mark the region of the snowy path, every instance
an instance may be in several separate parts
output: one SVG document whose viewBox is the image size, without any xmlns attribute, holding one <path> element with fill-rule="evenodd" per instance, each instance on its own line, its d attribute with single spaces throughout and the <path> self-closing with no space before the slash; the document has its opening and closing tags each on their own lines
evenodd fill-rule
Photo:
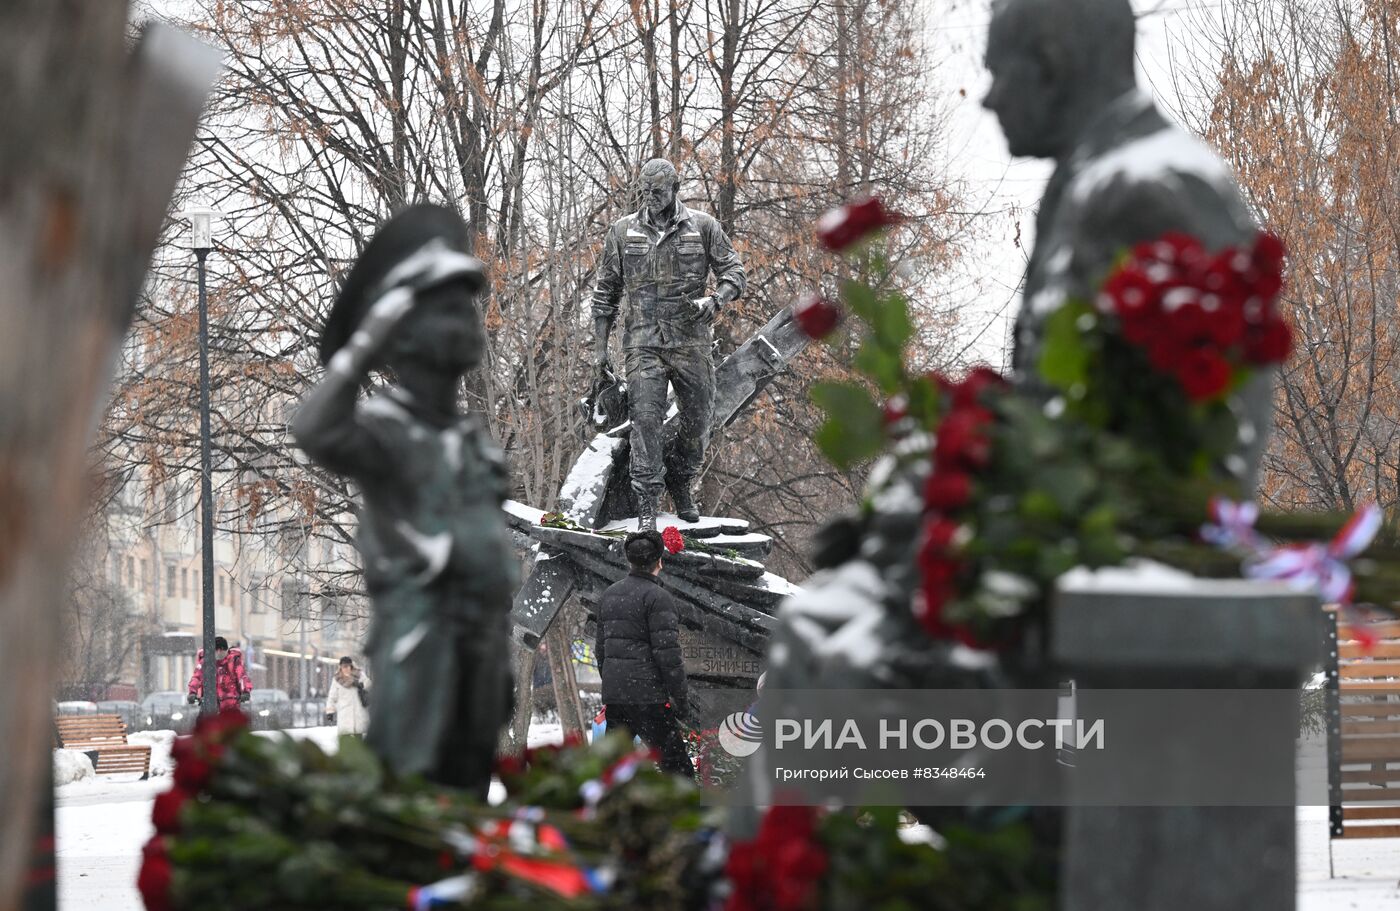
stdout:
<svg viewBox="0 0 1400 911">
<path fill-rule="evenodd" d="M 145 782 L 119 780 L 114 777 L 95 782 L 79 782 L 59 789 L 56 821 L 60 908 L 111 911 L 143 911 L 135 885 L 141 847 L 153 832 L 149 817 L 153 796 L 168 786 L 168 777 Z M 1336 878 L 1329 879 L 1326 807 L 1303 807 L 1298 810 L 1299 893 L 1296 911 L 1400 911 L 1400 839 L 1339 841 L 1332 846 Z M 559 741 L 558 725 L 534 725 L 529 738 L 532 745 Z M 331 746 L 336 738 L 332 728 L 290 732 Z"/>
<path fill-rule="evenodd" d="M 1299 892 L 1297 911 L 1400 911 L 1400 839 L 1358 839 L 1340 840 L 1331 845 L 1336 878 L 1328 879 L 1328 811 L 1326 807 L 1302 807 L 1298 813 Z"/>
</svg>

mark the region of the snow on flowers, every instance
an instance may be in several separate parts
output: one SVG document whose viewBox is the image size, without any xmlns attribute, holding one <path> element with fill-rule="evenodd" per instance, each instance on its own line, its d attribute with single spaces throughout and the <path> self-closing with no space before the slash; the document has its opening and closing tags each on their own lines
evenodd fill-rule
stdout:
<svg viewBox="0 0 1400 911">
<path fill-rule="evenodd" d="M 1242 568 L 1196 538 L 1212 497 L 1240 498 L 1245 480 L 1241 450 L 1253 433 L 1232 399 L 1261 373 L 1287 359 L 1293 335 L 1278 308 L 1286 256 L 1281 242 L 1263 232 L 1244 245 L 1210 251 L 1188 234 L 1170 233 L 1125 250 L 1091 300 L 1071 299 L 1045 317 L 1042 348 L 1015 389 L 993 371 L 980 367 L 959 380 L 911 371 L 906 349 L 917 338 L 908 300 L 898 291 L 850 281 L 843 288 L 844 308 L 864 323 L 854 364 L 861 380 L 814 385 L 811 398 L 828 416 L 815 441 L 843 469 L 882 455 L 863 507 L 867 515 L 903 506 L 907 499 L 883 493 L 913 484 L 922 489 L 919 530 L 912 554 L 920 582 L 910 598 L 910 618 L 932 638 L 978 647 L 1007 647 L 1042 616 L 1057 577 L 1074 568 L 1118 565 L 1133 555 L 1180 561 L 1193 570 L 1239 575 Z M 1326 597 L 1352 578 L 1344 563 L 1360 550 L 1285 545 L 1274 559 L 1244 566 L 1246 575 L 1283 574 L 1312 583 Z M 894 275 L 878 244 L 861 253 L 881 279 Z M 853 222 L 849 206 L 823 221 L 833 228 Z M 1341 519 L 1324 515 L 1313 522 L 1329 537 Z M 1237 522 L 1217 530 L 1221 539 L 1242 534 Z"/>
<path fill-rule="evenodd" d="M 1203 401 L 1225 394 L 1246 370 L 1284 362 L 1292 346 L 1292 332 L 1277 310 L 1276 302 L 1283 285 L 1284 250 L 1277 238 L 1262 232 L 1249 247 L 1227 247 L 1211 255 L 1195 237 L 1169 232 L 1156 241 L 1138 244 L 1106 280 L 1095 304 L 1102 314 L 1116 318 L 1122 339 L 1144 351 L 1153 368 L 1174 378 L 1191 401 Z"/>
</svg>

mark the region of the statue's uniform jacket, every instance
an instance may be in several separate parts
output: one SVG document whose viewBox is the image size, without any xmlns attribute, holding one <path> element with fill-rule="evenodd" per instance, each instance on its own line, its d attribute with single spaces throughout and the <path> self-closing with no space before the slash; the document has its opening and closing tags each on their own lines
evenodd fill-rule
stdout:
<svg viewBox="0 0 1400 911">
<path fill-rule="evenodd" d="M 377 607 L 366 650 L 377 679 L 367 742 L 398 773 L 419 773 L 442 768 L 444 756 L 491 756 L 471 745 L 472 738 L 494 739 L 510 713 L 512 696 L 508 657 L 497 645 L 507 638 L 506 623 L 517 582 L 516 561 L 498 514 L 508 492 L 503 454 L 470 414 L 445 427 L 415 414 L 405 394 L 393 389 L 370 396 L 356 404 L 354 420 L 334 439 L 319 441 L 316 460 L 363 483 L 358 546 L 363 557 L 365 584 Z M 448 775 L 467 783 L 489 779 L 490 770 L 448 769 Z M 467 714 L 473 719 L 469 731 L 450 721 Z M 470 714 L 455 709 L 459 698 L 471 700 Z"/>
<path fill-rule="evenodd" d="M 631 471 L 634 490 L 640 495 L 658 496 L 666 483 L 688 484 L 698 472 L 710 432 L 714 401 L 713 330 L 693 303 L 706 295 L 707 280 L 712 271 L 717 284 L 731 284 L 737 298 L 747 288 L 743 266 L 718 221 L 709 215 L 691 210 L 677 200 L 675 216 L 668 225 L 653 226 L 642 211 L 626 215 L 611 226 L 606 236 L 592 306 L 594 317 L 614 318 L 624 300 L 623 339 L 631 425 Z M 661 429 L 666 409 L 667 381 L 676 390 L 680 425 L 674 453 L 663 468 Z"/>
</svg>

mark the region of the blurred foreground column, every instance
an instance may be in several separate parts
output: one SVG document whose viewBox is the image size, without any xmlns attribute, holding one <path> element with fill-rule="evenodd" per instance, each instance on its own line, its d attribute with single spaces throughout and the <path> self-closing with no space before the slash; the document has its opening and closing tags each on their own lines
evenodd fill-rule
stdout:
<svg viewBox="0 0 1400 911">
<path fill-rule="evenodd" d="M 16 908 L 33 837 L 37 799 L 49 778 L 53 678 L 59 663 L 59 605 L 70 548 L 87 505 L 86 449 L 106 398 L 113 364 L 206 97 L 218 72 L 218 55 L 187 37 L 165 28 L 148 29 L 133 52 L 128 42 L 127 3 L 77 0 L 8 0 L 0 5 L 0 665 L 11 683 L 0 703 L 0 741 L 7 751 L 0 763 L 0 911 Z"/>
<path fill-rule="evenodd" d="M 1284 911 L 1295 906 L 1296 874 L 1295 744 L 1298 731 L 1298 687 L 1320 652 L 1322 615 L 1317 599 L 1273 586 L 1237 580 L 1194 580 L 1155 591 L 1110 572 L 1069 579 L 1054 605 L 1054 657 L 1078 687 L 1076 716 L 1084 720 L 1109 716 L 1103 751 L 1079 751 L 1067 778 L 1071 804 L 1066 811 L 1061 898 L 1062 911 L 1132 908 L 1136 911 Z M 1257 806 L 1224 805 L 1244 798 Z"/>
</svg>

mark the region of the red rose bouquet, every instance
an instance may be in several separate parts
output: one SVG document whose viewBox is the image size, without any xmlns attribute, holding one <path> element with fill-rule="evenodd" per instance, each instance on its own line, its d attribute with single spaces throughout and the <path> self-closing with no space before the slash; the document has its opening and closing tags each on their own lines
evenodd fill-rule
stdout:
<svg viewBox="0 0 1400 911">
<path fill-rule="evenodd" d="M 1241 448 L 1258 429 L 1243 425 L 1234 398 L 1267 389 L 1264 372 L 1287 358 L 1292 334 L 1278 309 L 1285 253 L 1277 238 L 1262 233 L 1247 245 L 1208 252 L 1195 238 L 1171 233 L 1124 251 L 1093 300 L 1069 300 L 1046 317 L 1039 359 L 1016 390 L 993 371 L 979 367 L 957 380 L 910 370 L 907 348 L 916 335 L 904 296 L 850 281 L 842 288 L 843 309 L 863 324 L 855 364 L 863 381 L 816 384 L 812 400 L 828 414 L 815 442 L 841 468 L 879 456 L 862 510 L 868 528 L 876 515 L 912 509 L 906 490 L 920 491 L 918 535 L 909 558 L 917 565 L 919 584 L 910 596 L 910 616 L 931 638 L 990 649 L 1016 641 L 1028 621 L 1039 622 L 1057 578 L 1074 567 L 1101 567 L 1144 555 L 1207 575 L 1241 575 L 1241 560 L 1199 540 L 1213 498 L 1239 499 L 1243 491 Z M 1329 537 L 1345 516 L 1259 516 L 1260 532 Z M 1356 587 L 1379 591 L 1389 570 L 1374 562 L 1356 570 Z M 862 252 L 878 272 L 889 271 L 877 245 Z M 822 312 L 821 325 L 834 325 L 844 314 Z"/>
</svg>

